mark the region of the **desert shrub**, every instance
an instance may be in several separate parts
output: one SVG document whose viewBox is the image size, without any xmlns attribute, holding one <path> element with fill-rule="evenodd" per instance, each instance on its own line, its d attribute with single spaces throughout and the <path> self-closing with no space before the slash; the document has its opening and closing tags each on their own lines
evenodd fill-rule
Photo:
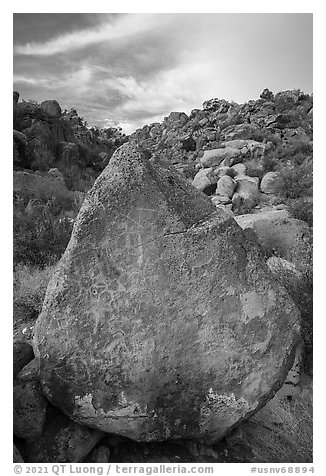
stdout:
<svg viewBox="0 0 326 476">
<path fill-rule="evenodd" d="M 283 199 L 295 199 L 300 197 L 312 195 L 312 189 L 313 185 L 312 176 L 312 168 L 308 161 L 299 166 L 295 166 L 291 164 L 286 165 L 278 168 L 278 179 L 275 185 L 276 193 L 280 195 Z"/>
<path fill-rule="evenodd" d="M 13 295 L 14 310 L 18 310 L 17 315 L 23 316 L 23 320 L 28 321 L 32 319 L 36 319 L 41 310 L 47 286 L 50 278 L 54 270 L 54 266 L 46 266 L 45 268 L 41 269 L 37 267 L 19 264 L 14 268 Z"/>
<path fill-rule="evenodd" d="M 262 164 L 264 172 L 264 176 L 267 172 L 274 171 L 275 171 L 276 168 L 278 164 L 278 160 L 275 156 L 274 152 L 272 151 L 270 151 L 263 156 L 262 160 Z"/>
<path fill-rule="evenodd" d="M 72 165 L 71 167 L 61 168 L 60 169 L 64 176 L 66 185 L 69 190 L 85 192 L 89 190 L 93 185 L 96 177 L 89 174 L 87 174 L 85 170 L 81 170 L 77 165 Z"/>
<path fill-rule="evenodd" d="M 21 202 L 14 204 L 14 211 L 13 227 L 14 237 L 14 265 L 21 264 L 43 267 L 54 263 L 58 261 L 62 255 L 70 239 L 72 228 L 72 220 L 62 215 L 62 207 L 55 197 L 45 202 L 35 201 L 28 212 L 21 206 Z"/>
<path fill-rule="evenodd" d="M 274 134 L 267 129 L 260 129 L 262 130 L 253 129 L 252 131 L 248 131 L 248 133 L 244 133 L 242 139 L 247 139 L 254 140 L 258 142 L 271 142 L 275 148 L 278 144 L 279 145 L 280 141 Z"/>
<path fill-rule="evenodd" d="M 304 197 L 301 197 L 287 201 L 287 207 L 290 213 L 294 218 L 299 219 L 305 221 L 311 228 L 313 225 L 313 205 L 312 201 Z"/>
<path fill-rule="evenodd" d="M 299 140 L 295 142 L 290 146 L 290 152 L 287 148 L 288 152 L 287 153 L 292 155 L 301 154 L 306 157 L 312 155 L 313 151 L 313 147 L 312 144 L 306 142 L 301 140 Z"/>
</svg>

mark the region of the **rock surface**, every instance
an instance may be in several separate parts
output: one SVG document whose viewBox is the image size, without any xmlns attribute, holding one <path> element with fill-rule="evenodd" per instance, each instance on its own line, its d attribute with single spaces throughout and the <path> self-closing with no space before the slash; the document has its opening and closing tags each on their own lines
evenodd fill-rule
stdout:
<svg viewBox="0 0 326 476">
<path fill-rule="evenodd" d="M 263 193 L 270 194 L 275 194 L 277 190 L 277 179 L 279 174 L 276 172 L 267 172 L 269 173 L 265 174 L 261 181 L 260 188 Z"/>
<path fill-rule="evenodd" d="M 61 108 L 59 104 L 56 100 L 45 100 L 47 101 L 43 101 L 40 105 L 40 107 L 44 110 L 51 116 L 55 118 L 59 118 L 61 115 Z"/>
<path fill-rule="evenodd" d="M 77 422 L 139 441 L 192 438 L 214 441 L 222 437 L 232 427 L 258 410 L 281 386 L 292 362 L 294 345 L 297 341 L 299 312 L 282 286 L 271 280 L 266 266 L 233 218 L 216 209 L 209 199 L 197 191 L 172 168 L 163 168 L 146 160 L 134 145 L 126 144 L 116 152 L 88 195 L 76 221 L 71 241 L 48 287 L 42 312 L 35 326 L 34 351 L 40 362 L 40 378 L 47 398 Z"/>
<path fill-rule="evenodd" d="M 239 150 L 231 147 L 224 148 L 208 150 L 205 150 L 203 155 L 200 159 L 200 162 L 204 168 L 213 166 L 218 165 L 223 161 L 229 162 L 224 164 L 228 166 L 233 164 L 233 160 L 240 156 Z"/>
</svg>

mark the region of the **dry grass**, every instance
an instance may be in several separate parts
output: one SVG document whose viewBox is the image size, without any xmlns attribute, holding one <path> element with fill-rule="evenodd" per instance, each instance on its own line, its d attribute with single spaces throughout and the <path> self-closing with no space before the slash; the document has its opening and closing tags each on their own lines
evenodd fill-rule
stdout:
<svg viewBox="0 0 326 476">
<path fill-rule="evenodd" d="M 21 323 L 36 319 L 41 310 L 47 286 L 54 269 L 54 266 L 48 266 L 43 269 L 20 264 L 15 267 L 14 274 L 14 287 L 13 291 L 14 299 L 14 324 L 17 324 L 17 320 Z"/>
<path fill-rule="evenodd" d="M 312 404 L 310 391 L 306 391 L 306 395 L 298 397 L 292 402 L 280 398 L 276 395 L 268 404 L 249 420 L 236 429 L 232 435 L 226 439 L 226 444 L 231 460 L 239 462 L 282 463 L 307 463 L 312 462 L 313 452 L 313 431 Z"/>
</svg>

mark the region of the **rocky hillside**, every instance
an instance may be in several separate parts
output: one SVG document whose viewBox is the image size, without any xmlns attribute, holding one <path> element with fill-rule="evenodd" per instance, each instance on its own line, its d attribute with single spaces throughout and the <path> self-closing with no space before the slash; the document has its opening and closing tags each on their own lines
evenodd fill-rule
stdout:
<svg viewBox="0 0 326 476">
<path fill-rule="evenodd" d="M 14 110 L 14 170 L 26 169 L 39 172 L 45 172 L 54 167 L 63 174 L 69 188 L 75 189 L 81 186 L 79 182 L 90 177 L 96 177 L 107 164 L 114 151 L 128 139 L 118 128 L 108 128 L 100 129 L 93 127 L 88 128 L 86 123 L 74 109 L 62 111 L 57 101 L 53 100 L 47 100 L 39 104 L 33 101 L 25 101 L 19 102 L 19 94 L 15 91 L 13 96 Z"/>
<path fill-rule="evenodd" d="M 181 112 L 173 112 L 160 123 L 145 126 L 131 135 L 147 154 L 154 159 L 171 163 L 188 178 L 193 180 L 193 186 L 211 196 L 217 206 L 223 205 L 238 214 L 247 213 L 254 208 L 263 205 L 275 205 L 285 202 L 294 216 L 312 224 L 312 143 L 313 123 L 312 112 L 313 104 L 312 97 L 297 90 L 281 92 L 275 95 L 266 88 L 258 99 L 241 105 L 221 99 L 214 99 L 204 102 L 203 109 L 194 109 L 189 116 Z"/>
<path fill-rule="evenodd" d="M 39 462 L 276 462 L 307 463 L 312 461 L 312 97 L 296 90 L 275 94 L 265 89 L 258 100 L 241 105 L 217 99 L 204 102 L 202 110 L 193 110 L 190 115 L 174 111 L 161 123 L 149 124 L 126 138 L 119 129 L 90 129 L 74 110 L 62 112 L 57 101 L 20 102 L 14 92 L 14 444 L 14 461 Z"/>
</svg>

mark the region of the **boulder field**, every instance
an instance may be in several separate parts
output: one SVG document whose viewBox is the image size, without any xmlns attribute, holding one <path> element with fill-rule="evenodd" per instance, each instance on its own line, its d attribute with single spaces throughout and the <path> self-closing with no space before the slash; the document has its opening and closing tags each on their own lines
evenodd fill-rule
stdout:
<svg viewBox="0 0 326 476">
<path fill-rule="evenodd" d="M 197 190 L 171 167 L 158 164 L 146 158 L 133 142 L 119 148 L 88 194 L 76 220 L 70 242 L 49 284 L 41 313 L 35 325 L 33 345 L 39 368 L 41 386 L 48 400 L 76 422 L 105 432 L 118 434 L 139 441 L 155 441 L 183 438 L 193 438 L 207 442 L 219 440 L 233 427 L 259 410 L 282 385 L 294 358 L 294 352 L 299 332 L 299 312 L 284 288 L 275 281 L 256 248 L 233 218 L 215 207 L 209 198 Z"/>
</svg>

